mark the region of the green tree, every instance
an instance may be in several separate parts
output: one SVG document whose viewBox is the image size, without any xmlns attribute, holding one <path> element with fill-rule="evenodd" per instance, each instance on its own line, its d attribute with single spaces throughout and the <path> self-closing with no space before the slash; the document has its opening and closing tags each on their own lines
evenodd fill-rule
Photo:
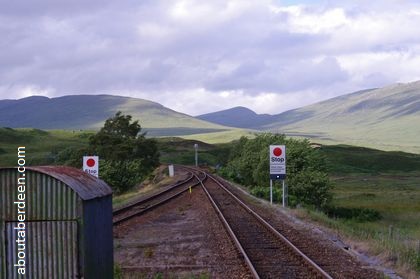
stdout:
<svg viewBox="0 0 420 279">
<path fill-rule="evenodd" d="M 145 133 L 141 133 L 141 127 L 137 120 L 133 121 L 131 115 L 124 115 L 118 111 L 115 116 L 106 120 L 104 125 L 97 134 L 90 137 L 89 142 L 89 150 L 91 150 L 100 157 L 100 176 L 117 192 L 122 192 L 132 187 L 145 178 L 159 163 L 159 155 L 156 142 L 152 139 L 145 138 Z"/>
<path fill-rule="evenodd" d="M 327 173 L 326 163 L 324 157 L 316 150 L 311 147 L 308 140 L 304 140 L 288 139 L 283 135 L 265 133 L 257 135 L 255 139 L 248 139 L 244 137 L 234 144 L 230 156 L 229 162 L 226 167 L 222 172 L 231 179 L 250 187 L 267 187 L 269 184 L 269 173 L 268 146 L 275 144 L 286 145 L 287 159 L 287 182 L 289 189 L 289 194 L 291 205 L 299 203 L 314 206 L 318 208 L 323 208 L 328 204 L 331 198 L 330 190 L 331 186 Z"/>
</svg>

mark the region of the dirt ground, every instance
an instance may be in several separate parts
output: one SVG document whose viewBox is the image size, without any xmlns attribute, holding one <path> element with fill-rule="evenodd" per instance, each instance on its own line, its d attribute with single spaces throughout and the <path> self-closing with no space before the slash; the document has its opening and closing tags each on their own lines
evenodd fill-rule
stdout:
<svg viewBox="0 0 420 279">
<path fill-rule="evenodd" d="M 186 193 L 154 210 L 130 220 L 114 228 L 114 255 L 116 264 L 121 268 L 124 278 L 251 278 L 247 268 L 229 237 L 202 189 L 198 187 L 193 189 L 192 194 Z"/>
</svg>

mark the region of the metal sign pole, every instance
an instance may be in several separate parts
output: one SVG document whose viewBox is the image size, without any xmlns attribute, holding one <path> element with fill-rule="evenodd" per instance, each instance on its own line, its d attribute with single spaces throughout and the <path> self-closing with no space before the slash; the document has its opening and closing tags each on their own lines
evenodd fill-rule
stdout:
<svg viewBox="0 0 420 279">
<path fill-rule="evenodd" d="M 282 197 L 282 206 L 285 207 L 285 180 L 282 180 L 282 194 L 283 192 Z"/>
<path fill-rule="evenodd" d="M 198 144 L 194 144 L 195 152 L 195 165 L 197 168 L 198 164 Z"/>
<path fill-rule="evenodd" d="M 272 186 L 273 182 L 271 178 L 270 180 L 270 204 L 272 204 L 273 200 L 273 191 Z"/>
</svg>

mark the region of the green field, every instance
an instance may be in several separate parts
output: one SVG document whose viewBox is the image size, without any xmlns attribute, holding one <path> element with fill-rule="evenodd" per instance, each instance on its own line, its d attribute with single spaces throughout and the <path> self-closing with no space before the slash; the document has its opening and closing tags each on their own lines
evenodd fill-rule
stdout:
<svg viewBox="0 0 420 279">
<path fill-rule="evenodd" d="M 36 129 L 22 129 L 0 128 L 0 166 L 15 166 L 17 161 L 17 146 L 26 146 L 26 161 L 27 165 L 38 165 L 55 164 L 58 153 L 69 148 L 82 148 L 87 146 L 89 137 L 93 132 L 80 131 L 54 130 L 47 131 Z M 191 140 L 174 137 L 163 137 L 157 139 L 161 155 L 161 162 L 165 163 L 194 165 L 194 144 L 199 143 L 199 160 L 200 164 L 209 165 L 216 165 L 227 161 L 226 151 L 227 145 L 223 144 L 214 145 L 198 140 Z M 241 130 L 235 130 L 233 131 L 201 134 L 197 137 L 211 142 L 210 138 L 219 138 L 222 143 L 230 140 L 237 139 L 241 136 L 248 133 Z M 227 135 L 225 141 L 220 139 Z"/>
<path fill-rule="evenodd" d="M 40 165 L 53 164 L 57 154 L 66 148 L 71 147 L 82 147 L 87 145 L 88 138 L 92 132 L 78 131 L 73 131 L 57 130 L 45 131 L 37 129 L 20 129 L 0 128 L 0 166 L 16 166 L 17 162 L 17 147 L 22 146 L 26 146 L 26 156 L 25 160 L 27 165 Z"/>
<path fill-rule="evenodd" d="M 364 242 L 372 254 L 378 255 L 386 261 L 392 263 L 405 275 L 416 270 L 420 271 L 420 216 L 420 155 L 401 152 L 388 152 L 366 148 L 342 145 L 332 146 L 322 146 L 319 151 L 325 156 L 334 186 L 332 201 L 334 217 L 329 217 L 324 213 L 306 209 L 295 210 L 303 217 L 319 222 L 352 240 Z M 18 129 L 0 128 L 0 166 L 16 166 L 17 146 L 25 145 L 27 165 L 55 164 L 58 152 L 70 147 L 80 148 L 86 146 L 91 133 L 78 131 L 45 131 L 34 129 Z M 157 138 L 162 163 L 194 165 L 194 144 L 199 143 L 199 164 L 211 166 L 226 165 L 231 147 L 229 143 L 211 144 L 193 139 L 183 139 L 175 137 Z M 211 142 L 210 138 L 217 142 L 227 136 L 234 139 L 242 135 L 242 129 L 231 132 L 221 132 L 201 135 L 200 139 Z M 368 216 L 351 215 L 363 212 L 367 209 Z M 375 218 L 369 220 L 371 212 Z"/>
<path fill-rule="evenodd" d="M 223 131 L 208 133 L 203 133 L 191 135 L 183 135 L 179 137 L 181 137 L 188 140 L 196 140 L 211 144 L 215 144 L 226 143 L 230 142 L 234 140 L 238 140 L 240 137 L 244 136 L 249 138 L 253 138 L 256 131 L 247 130 L 241 129 L 233 129 L 231 130 Z"/>
<path fill-rule="evenodd" d="M 340 208 L 361 208 L 370 209 L 380 214 L 380 219 L 371 221 L 361 220 L 354 218 L 335 218 L 327 217 L 324 213 L 311 210 L 297 210 L 300 217 L 314 221 L 330 228 L 337 234 L 343 236 L 356 247 L 378 257 L 395 269 L 405 278 L 418 278 L 420 274 L 420 172 L 410 172 L 412 173 L 378 174 L 371 175 L 364 173 L 331 177 L 335 184 L 333 204 Z"/>
<path fill-rule="evenodd" d="M 368 220 L 352 215 L 328 217 L 323 213 L 311 210 L 303 210 L 303 217 L 311 219 L 329 227 L 339 234 L 357 242 L 361 242 L 365 249 L 381 258 L 395 268 L 406 277 L 416 278 L 415 270 L 420 271 L 420 155 L 400 152 L 387 152 L 365 148 L 346 146 L 325 146 L 320 150 L 326 157 L 330 170 L 331 178 L 334 183 L 333 196 L 333 205 L 336 211 L 347 212 L 351 209 L 367 209 L 371 212 L 379 213 L 379 219 Z"/>
<path fill-rule="evenodd" d="M 158 139 L 158 144 L 160 152 L 160 161 L 163 163 L 172 164 L 195 165 L 195 157 L 194 144 L 197 143 L 199 147 L 198 150 L 198 160 L 200 165 L 216 166 L 227 162 L 230 149 L 230 144 L 222 144 L 214 145 L 196 140 L 189 140 L 173 137 L 175 138 L 164 138 Z"/>
<path fill-rule="evenodd" d="M 348 208 L 357 207 L 369 208 L 378 211 L 382 217 L 379 221 L 360 224 L 360 228 L 366 228 L 374 230 L 388 229 L 391 225 L 402 234 L 415 239 L 420 239 L 420 155 L 400 152 L 386 152 L 364 148 L 345 146 L 325 146 L 322 151 L 326 155 L 334 186 L 334 205 Z"/>
<path fill-rule="evenodd" d="M 370 208 L 378 211 L 383 218 L 374 222 L 361 222 L 359 229 L 366 229 L 375 230 L 388 229 L 391 225 L 402 234 L 406 236 L 410 236 L 414 239 L 420 239 L 420 172 L 413 173 L 387 174 L 368 175 L 364 174 L 354 174 L 350 176 L 333 177 L 336 187 L 334 191 L 334 204 L 343 207 L 357 207 Z M 355 221 L 353 224 L 357 225 Z"/>
</svg>

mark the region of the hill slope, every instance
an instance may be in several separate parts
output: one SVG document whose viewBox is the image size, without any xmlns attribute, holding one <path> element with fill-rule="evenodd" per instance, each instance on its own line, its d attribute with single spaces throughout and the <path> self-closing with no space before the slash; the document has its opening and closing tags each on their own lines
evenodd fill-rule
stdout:
<svg viewBox="0 0 420 279">
<path fill-rule="evenodd" d="M 342 143 L 369 147 L 387 150 L 399 150 L 420 153 L 420 81 L 411 83 L 391 85 L 383 88 L 364 90 L 330 99 L 316 104 L 274 115 L 259 115 L 249 109 L 240 107 L 198 116 L 198 118 L 208 121 L 233 127 L 249 128 L 311 138 L 322 143 L 338 144 Z"/>
<path fill-rule="evenodd" d="M 420 153 L 420 81 L 406 84 L 397 84 L 382 88 L 362 91 L 342 96 L 312 105 L 283 113 L 275 116 L 275 121 L 259 128 L 276 132 L 295 134 L 302 134 L 333 143 L 345 143 L 389 150 L 405 150 Z"/>
<path fill-rule="evenodd" d="M 26 127 L 42 129 L 90 129 L 95 130 L 100 128 L 106 119 L 112 116 L 119 110 L 126 114 L 132 115 L 134 120 L 138 119 L 143 128 L 149 131 L 149 134 L 166 135 L 186 134 L 221 131 L 226 129 L 226 127 L 196 119 L 188 115 L 176 112 L 165 107 L 157 103 L 141 99 L 117 96 L 105 95 L 70 95 L 56 98 L 50 98 L 38 96 L 34 96 L 17 100 L 0 100 L 0 127 L 4 127 L 21 128 Z"/>
<path fill-rule="evenodd" d="M 257 114 L 253 111 L 247 108 L 243 107 L 235 107 L 230 109 L 220 111 L 196 116 L 196 118 L 221 125 L 233 127 L 253 129 L 268 124 L 273 120 L 273 116 L 266 114 Z"/>
</svg>

